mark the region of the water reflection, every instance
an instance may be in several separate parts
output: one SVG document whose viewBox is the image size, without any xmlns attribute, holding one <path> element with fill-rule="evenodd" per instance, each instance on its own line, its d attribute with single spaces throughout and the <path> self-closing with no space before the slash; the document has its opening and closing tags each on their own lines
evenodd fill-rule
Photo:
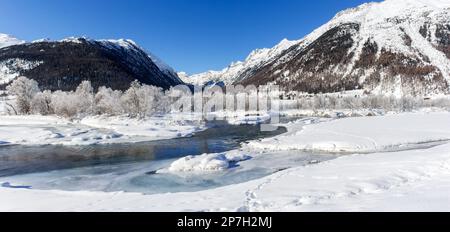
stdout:
<svg viewBox="0 0 450 232">
<path fill-rule="evenodd" d="M 101 165 L 109 165 L 121 163 L 171 159 L 191 155 L 197 155 L 205 153 L 214 153 L 227 151 L 238 148 L 241 143 L 250 140 L 278 135 L 286 132 L 286 129 L 281 127 L 278 130 L 270 132 L 261 132 L 258 125 L 230 125 L 224 122 L 213 122 L 208 126 L 212 127 L 189 138 L 184 138 L 128 144 L 121 144 L 78 146 L 55 146 L 51 145 L 41 146 L 8 146 L 0 147 L 0 177 L 30 173 L 43 172 L 55 170 Z"/>
</svg>

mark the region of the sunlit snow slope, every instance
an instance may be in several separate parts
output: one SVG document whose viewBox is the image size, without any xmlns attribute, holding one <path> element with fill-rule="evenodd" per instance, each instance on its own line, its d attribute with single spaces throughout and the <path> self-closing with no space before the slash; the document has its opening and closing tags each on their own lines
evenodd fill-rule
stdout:
<svg viewBox="0 0 450 232">
<path fill-rule="evenodd" d="M 278 84 L 286 90 L 292 90 L 308 92 L 334 92 L 346 90 L 362 89 L 376 94 L 413 95 L 427 95 L 449 93 L 450 69 L 450 0 L 433 0 L 429 1 L 413 0 L 387 0 L 380 3 L 369 3 L 340 12 L 331 20 L 299 41 L 284 41 L 272 49 L 255 50 L 245 62 L 238 62 L 221 71 L 210 71 L 183 79 L 198 84 L 221 81 L 227 84 L 236 83 L 260 85 L 270 83 Z"/>
</svg>

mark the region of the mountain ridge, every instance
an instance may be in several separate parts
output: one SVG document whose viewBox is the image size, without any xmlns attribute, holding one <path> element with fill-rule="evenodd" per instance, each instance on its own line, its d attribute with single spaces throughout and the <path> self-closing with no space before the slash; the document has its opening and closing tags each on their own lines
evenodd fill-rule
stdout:
<svg viewBox="0 0 450 232">
<path fill-rule="evenodd" d="M 268 59 L 261 59 L 259 65 L 251 65 L 243 70 L 238 70 L 231 74 L 231 78 L 227 76 L 228 83 L 237 84 L 277 84 L 287 91 L 298 91 L 315 93 L 320 92 L 332 92 L 361 89 L 374 94 L 415 95 L 449 94 L 450 70 L 450 0 L 433 0 L 429 1 L 411 0 L 387 0 L 383 2 L 366 3 L 337 13 L 332 19 L 303 38 L 294 42 L 289 46 L 279 50 L 277 55 Z M 193 77 L 208 80 L 209 76 L 205 74 L 198 74 Z M 217 75 L 227 75 L 226 70 Z"/>
<path fill-rule="evenodd" d="M 7 34 L 0 33 L 0 48 L 6 47 L 14 45 L 21 44 L 25 43 L 25 41 L 20 40 Z"/>
<path fill-rule="evenodd" d="M 90 80 L 96 88 L 104 86 L 122 90 L 127 89 L 130 83 L 136 79 L 142 83 L 157 86 L 166 89 L 179 84 L 183 84 L 173 69 L 172 69 L 158 58 L 137 45 L 134 41 L 125 39 L 113 40 L 95 40 L 83 37 L 71 37 L 58 41 L 52 41 L 48 39 L 34 41 L 29 43 L 23 42 L 0 48 L 0 87 L 4 87 L 18 76 L 25 76 L 37 80 L 43 89 L 56 90 L 73 90 L 82 80 Z"/>
</svg>

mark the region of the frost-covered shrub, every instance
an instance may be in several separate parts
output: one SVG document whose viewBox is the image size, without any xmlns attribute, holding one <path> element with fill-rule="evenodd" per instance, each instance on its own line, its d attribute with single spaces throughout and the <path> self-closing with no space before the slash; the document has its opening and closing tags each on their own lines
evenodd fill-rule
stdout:
<svg viewBox="0 0 450 232">
<path fill-rule="evenodd" d="M 135 81 L 131 83 L 130 88 L 126 91 L 125 92 L 121 98 L 121 103 L 123 106 L 126 112 L 131 116 L 137 117 L 138 115 L 139 117 L 143 116 L 143 111 L 139 97 L 139 89 L 141 88 L 141 84 L 137 81 Z"/>
<path fill-rule="evenodd" d="M 386 96 L 374 95 L 368 95 L 370 96 L 363 97 L 361 100 L 361 104 L 362 108 L 367 109 L 375 109 L 386 108 L 387 106 Z"/>
<path fill-rule="evenodd" d="M 298 105 L 298 109 L 312 109 L 313 105 L 313 103 L 311 99 L 312 98 L 307 98 L 303 97 L 297 100 Z"/>
<path fill-rule="evenodd" d="M 74 94 L 77 99 L 78 97 L 78 101 L 75 101 L 76 106 L 78 115 L 89 115 L 93 113 L 94 107 L 94 90 L 92 86 L 90 81 L 83 81 L 77 88 Z"/>
<path fill-rule="evenodd" d="M 142 118 L 151 116 L 157 113 L 180 112 L 190 112 L 194 109 L 204 109 L 209 106 L 205 104 L 215 96 L 212 95 L 192 94 L 190 87 L 179 88 L 175 87 L 165 91 L 157 87 L 144 85 L 135 80 L 125 92 L 101 87 L 95 92 L 89 81 L 83 81 L 74 92 L 68 92 L 58 91 L 54 92 L 46 91 L 41 92 L 36 81 L 20 77 L 7 87 L 7 93 L 14 96 L 14 104 L 5 101 L 6 110 L 10 113 L 21 114 L 39 114 L 44 115 L 55 114 L 59 116 L 71 118 L 76 117 L 83 117 L 93 115 L 125 115 Z M 406 96 L 398 98 L 392 96 L 374 95 L 362 95 L 316 94 L 314 95 L 291 95 L 297 99 L 289 100 L 271 100 L 271 103 L 277 102 L 282 110 L 305 109 L 317 111 L 326 110 L 369 110 L 378 109 L 388 111 L 406 112 L 423 107 L 436 107 L 450 109 L 450 97 L 444 97 L 437 99 L 428 99 Z M 226 104 L 227 110 L 257 110 L 258 105 L 254 101 L 252 105 L 248 102 L 251 97 L 245 89 L 227 92 Z M 200 97 L 201 102 L 193 101 L 193 97 Z M 228 108 L 229 101 L 233 102 L 232 107 Z M 269 110 L 260 106 L 259 110 Z M 242 95 L 246 98 L 239 99 Z M 258 100 L 254 96 L 252 100 Z"/>
<path fill-rule="evenodd" d="M 79 99 L 78 98 L 73 92 L 69 92 L 57 91 L 52 94 L 52 100 L 51 105 L 55 114 L 61 116 L 69 118 L 71 118 L 77 115 L 78 110 L 77 108 Z"/>
<path fill-rule="evenodd" d="M 434 107 L 450 109 L 450 98 L 442 98 L 425 100 L 419 97 L 404 96 L 400 98 L 397 98 L 393 96 L 373 95 L 353 96 L 342 96 L 335 94 L 315 94 L 317 95 L 298 96 L 297 101 L 299 109 L 318 110 L 369 110 L 378 109 L 388 111 L 407 112 L 424 107 Z"/>
<path fill-rule="evenodd" d="M 138 91 L 138 96 L 140 103 L 141 108 L 142 106 L 142 111 L 144 114 L 144 116 L 148 116 L 152 115 L 158 111 L 158 105 L 161 103 L 159 102 L 164 93 L 162 89 L 154 86 L 142 85 L 140 89 Z"/>
<path fill-rule="evenodd" d="M 297 109 L 299 108 L 299 104 L 298 101 L 292 100 L 286 100 L 282 101 L 279 101 L 280 106 L 282 110 L 290 110 Z M 270 103 L 269 105 L 271 105 Z"/>
<path fill-rule="evenodd" d="M 407 112 L 413 110 L 415 108 L 416 104 L 414 98 L 410 97 L 402 97 L 399 101 L 400 110 L 403 112 Z"/>
<path fill-rule="evenodd" d="M 201 94 L 198 96 L 193 96 L 190 89 L 186 86 L 178 86 L 171 88 L 165 92 L 165 97 L 164 101 L 168 103 L 167 107 L 166 107 L 165 111 L 178 112 L 176 113 L 183 112 L 189 112 L 193 109 L 197 108 L 198 109 L 202 109 L 204 102 L 203 96 Z M 193 97 L 201 100 L 193 103 Z"/>
<path fill-rule="evenodd" d="M 128 113 L 130 116 L 143 118 L 141 117 L 149 116 L 157 112 L 159 108 L 160 101 L 164 93 L 162 89 L 157 87 L 145 85 L 140 84 L 138 81 L 134 81 L 130 86 L 130 88 L 122 95 L 121 99 L 121 103 L 126 113 Z"/>
<path fill-rule="evenodd" d="M 127 114 L 134 117 L 142 117 L 150 116 L 158 112 L 167 112 L 170 108 L 171 98 L 160 88 L 141 84 L 137 81 L 134 81 L 126 92 L 117 91 L 101 86 L 95 94 L 90 81 L 83 81 L 74 92 L 54 91 L 53 93 L 49 91 L 40 92 L 37 82 L 24 77 L 20 77 L 7 88 L 9 94 L 16 96 L 16 102 L 13 108 L 16 114 L 28 114 L 32 113 L 44 115 L 53 114 L 65 117 L 82 117 L 90 115 L 98 115 L 103 114 L 114 115 Z"/>
<path fill-rule="evenodd" d="M 30 114 L 32 107 L 32 101 L 35 95 L 40 92 L 37 81 L 32 80 L 25 77 L 19 77 L 12 82 L 6 89 L 7 89 L 8 94 L 16 96 L 16 99 L 13 107 L 15 112 L 19 114 Z"/>
<path fill-rule="evenodd" d="M 32 100 L 32 113 L 37 114 L 43 115 L 47 115 L 54 114 L 54 111 L 52 105 L 52 94 L 51 92 L 46 90 L 47 91 L 40 92 L 35 95 Z"/>
<path fill-rule="evenodd" d="M 450 98 L 448 97 L 440 97 L 442 98 L 432 99 L 428 99 L 424 101 L 423 100 L 423 105 L 425 105 L 427 107 L 436 107 L 441 108 L 450 109 Z"/>
<path fill-rule="evenodd" d="M 117 90 L 115 91 L 110 88 L 102 87 L 100 87 L 98 91 L 95 95 L 94 100 L 95 110 L 95 114 L 119 115 L 123 113 L 124 112 L 122 106 L 121 102 L 122 92 Z"/>
<path fill-rule="evenodd" d="M 358 98 L 350 96 L 345 96 L 347 97 L 342 98 L 342 101 L 340 105 L 341 105 L 343 109 L 357 109 L 361 107 L 361 104 Z"/>
<path fill-rule="evenodd" d="M 398 105 L 397 100 L 394 96 L 389 96 L 384 99 L 384 104 L 383 109 L 384 109 L 388 111 L 394 111 L 394 110 L 398 109 Z"/>
<path fill-rule="evenodd" d="M 327 107 L 327 99 L 325 95 L 319 94 L 314 97 L 314 109 L 326 109 Z"/>
<path fill-rule="evenodd" d="M 339 103 L 339 99 L 337 97 L 333 96 L 329 96 L 328 99 L 328 104 L 327 106 L 332 109 L 336 109 L 340 108 Z"/>
</svg>

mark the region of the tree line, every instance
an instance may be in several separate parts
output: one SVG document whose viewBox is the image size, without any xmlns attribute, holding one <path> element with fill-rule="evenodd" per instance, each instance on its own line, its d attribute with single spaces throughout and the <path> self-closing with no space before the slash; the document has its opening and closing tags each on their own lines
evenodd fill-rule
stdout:
<svg viewBox="0 0 450 232">
<path fill-rule="evenodd" d="M 9 114 L 24 115 L 34 114 L 45 115 L 56 115 L 68 118 L 81 117 L 95 115 L 125 115 L 132 117 L 144 118 L 156 114 L 163 114 L 175 111 L 180 112 L 180 98 L 183 96 L 176 87 L 168 90 L 153 86 L 142 84 L 137 81 L 132 82 L 129 88 L 124 91 L 101 87 L 96 92 L 89 81 L 84 81 L 73 91 L 51 91 L 47 90 L 41 91 L 36 81 L 25 77 L 18 77 L 6 88 L 7 94 L 15 97 L 13 102 L 6 102 Z M 436 107 L 450 109 L 450 99 L 445 97 L 433 99 L 426 99 L 419 97 L 410 97 L 406 96 L 399 98 L 381 95 L 368 95 L 356 96 L 341 94 L 316 94 L 312 95 L 299 95 L 285 101 L 280 99 L 280 110 L 295 109 L 326 110 L 344 110 L 381 109 L 387 111 L 406 112 L 425 107 Z M 208 99 L 213 95 L 203 94 L 203 108 L 208 108 Z M 243 91 L 236 91 L 231 94 L 237 108 L 237 100 Z M 195 100 L 187 86 L 183 91 L 190 92 L 186 95 L 188 103 Z M 245 107 L 249 108 L 249 102 L 252 98 L 249 93 Z M 182 107 L 193 107 L 186 112 L 194 109 L 194 104 L 189 103 Z M 223 101 L 227 101 L 231 99 L 224 96 Z M 264 110 L 271 110 L 270 107 Z"/>
<path fill-rule="evenodd" d="M 104 114 L 111 115 L 122 115 L 126 114 L 132 117 L 145 117 L 160 112 L 165 112 L 169 110 L 168 106 L 170 105 L 168 94 L 161 88 L 142 84 L 137 81 L 132 82 L 129 88 L 125 91 L 115 90 L 105 87 L 100 87 L 96 93 L 89 80 L 84 81 L 77 87 L 75 91 L 56 91 L 52 92 L 47 90 L 41 91 L 36 81 L 25 77 L 19 77 L 10 84 L 6 89 L 8 94 L 16 97 L 13 103 L 8 103 L 8 109 L 10 113 L 21 115 L 35 114 L 46 115 L 56 115 L 69 118 L 86 116 L 91 115 L 100 115 Z"/>
</svg>

